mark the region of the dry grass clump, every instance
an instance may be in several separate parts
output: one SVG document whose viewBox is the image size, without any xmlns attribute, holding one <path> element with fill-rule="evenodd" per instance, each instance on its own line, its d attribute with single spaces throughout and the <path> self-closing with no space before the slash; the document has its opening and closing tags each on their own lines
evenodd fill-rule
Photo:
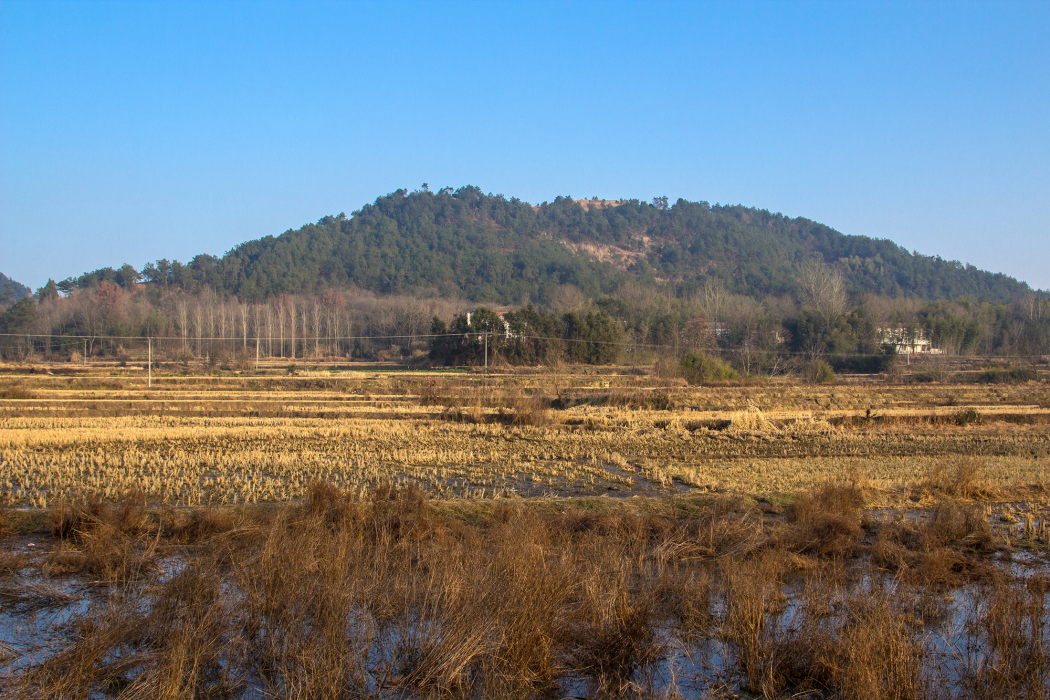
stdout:
<svg viewBox="0 0 1050 700">
<path fill-rule="evenodd" d="M 159 524 L 151 527 L 145 498 L 141 492 L 128 492 L 116 506 L 104 500 L 97 494 L 71 503 L 62 501 L 51 512 L 52 534 L 64 544 L 50 553 L 45 569 L 51 574 L 87 573 L 98 577 L 104 581 L 122 582 L 142 577 L 155 566 L 154 556 L 160 535 Z M 151 539 L 151 529 L 156 536 Z"/>
<path fill-rule="evenodd" d="M 851 484 L 828 483 L 802 495 L 791 503 L 787 511 L 789 522 L 803 522 L 815 520 L 828 515 L 833 515 L 849 519 L 859 519 L 865 502 L 862 490 Z"/>
<path fill-rule="evenodd" d="M 811 676 L 816 685 L 833 689 L 835 697 L 863 700 L 897 699 L 902 700 L 929 697 L 930 689 L 925 664 L 925 651 L 901 613 L 901 602 L 890 592 L 876 589 L 859 591 L 846 597 L 842 604 L 843 612 L 829 621 L 809 620 L 802 632 L 802 637 L 812 656 Z"/>
<path fill-rule="evenodd" d="M 304 505 L 306 514 L 313 517 L 320 518 L 332 526 L 351 525 L 359 523 L 362 516 L 358 500 L 354 494 L 341 490 L 330 483 L 318 481 L 310 485 Z M 389 496 L 389 492 L 383 493 L 377 491 L 373 497 L 379 499 Z"/>
<path fill-rule="evenodd" d="M 762 411 L 758 407 L 751 405 L 746 410 L 736 412 L 732 414 L 728 430 L 736 432 L 753 432 L 770 433 L 777 432 L 776 426 L 766 419 Z"/>
<path fill-rule="evenodd" d="M 499 690 L 510 693 L 553 688 L 557 678 L 564 670 L 564 661 L 559 651 L 567 642 L 571 634 L 559 621 L 568 610 L 579 580 L 575 579 L 572 559 L 551 557 L 556 536 L 548 524 L 528 508 L 515 507 L 494 515 L 489 536 L 495 541 L 520 543 L 517 548 L 503 548 L 504 560 L 492 573 L 494 586 L 507 592 L 503 603 L 493 606 L 498 613 L 496 621 L 504 631 L 490 664 L 493 678 L 503 679 L 492 684 Z"/>
<path fill-rule="evenodd" d="M 569 409 L 575 407 L 599 407 L 629 409 L 639 411 L 670 411 L 676 408 L 675 397 L 667 385 L 674 386 L 673 382 L 660 382 L 664 386 L 658 391 L 647 388 L 643 389 L 623 387 L 575 395 L 562 394 L 551 406 L 561 409 Z"/>
<path fill-rule="evenodd" d="M 419 387 L 417 391 L 417 399 L 420 406 L 429 407 L 439 406 L 448 407 L 463 405 L 457 395 L 456 388 L 450 382 L 439 380 L 431 380 Z"/>
<path fill-rule="evenodd" d="M 517 397 L 511 402 L 511 424 L 521 426 L 543 426 L 548 425 L 554 421 L 554 415 L 552 409 L 552 400 L 548 397 L 541 394 L 536 394 L 531 396 Z"/>
<path fill-rule="evenodd" d="M 565 574 L 567 562 L 546 562 L 542 548 L 547 536 L 539 521 L 505 511 L 492 521 L 490 535 L 479 542 L 477 531 L 466 535 L 427 508 L 417 490 L 385 488 L 376 492 L 360 520 L 336 516 L 346 502 L 335 501 L 334 508 L 306 507 L 301 517 L 289 512 L 275 522 L 261 554 L 260 566 L 241 585 L 250 595 L 251 628 L 270 630 L 260 651 L 266 666 L 277 670 L 267 679 L 271 691 L 283 696 L 292 687 L 302 688 L 305 697 L 333 697 L 348 682 L 364 691 L 377 670 L 389 683 L 427 693 L 469 694 L 483 686 L 518 687 L 547 686 L 559 667 L 554 655 L 561 632 L 556 621 L 576 583 Z M 363 666 L 372 648 L 385 645 L 388 660 L 377 669 Z"/>
<path fill-rule="evenodd" d="M 868 699 L 929 698 L 929 686 L 924 650 L 904 612 L 906 602 L 892 590 L 851 582 L 847 570 L 838 565 L 818 567 L 809 571 L 793 604 L 782 592 L 789 561 L 771 551 L 763 556 L 725 567 L 726 612 L 721 633 L 732 647 L 747 689 L 764 698 L 807 696 Z"/>
<path fill-rule="evenodd" d="M 920 547 L 921 536 L 918 528 L 909 523 L 900 521 L 883 523 L 878 526 L 876 539 L 871 552 L 871 561 L 873 565 L 891 571 L 902 571 L 908 568 L 915 560 L 915 551 Z"/>
<path fill-rule="evenodd" d="M 74 501 L 60 500 L 56 507 L 50 509 L 52 534 L 61 539 L 80 539 L 98 529 L 107 529 L 125 535 L 139 535 L 147 529 L 149 519 L 147 498 L 139 489 L 123 493 L 116 504 L 106 500 L 98 492 Z"/>
<path fill-rule="evenodd" d="M 687 536 L 686 541 L 690 555 L 711 558 L 740 557 L 758 550 L 766 545 L 768 537 L 760 512 L 753 508 L 744 509 L 726 508 L 720 503 L 714 507 L 700 514 L 697 518 L 686 521 L 682 526 Z"/>
<path fill-rule="evenodd" d="M 989 552 L 995 548 L 995 539 L 988 521 L 983 512 L 978 508 L 954 501 L 945 500 L 936 504 L 926 525 L 926 533 L 934 545 L 951 545 L 961 549 Z"/>
<path fill-rule="evenodd" d="M 780 645 L 779 620 L 784 611 L 787 599 L 783 592 L 784 557 L 776 552 L 765 552 L 760 556 L 743 560 L 728 560 L 722 564 L 721 571 L 723 585 L 725 613 L 719 633 L 733 648 L 740 671 L 746 680 L 746 688 L 767 697 L 774 697 L 783 686 L 783 668 L 786 658 Z"/>
<path fill-rule="evenodd" d="M 185 517 L 172 518 L 170 530 L 173 538 L 176 542 L 193 544 L 206 541 L 213 537 L 231 532 L 237 527 L 237 517 L 228 509 L 207 507 L 195 509 Z"/>
<path fill-rule="evenodd" d="M 861 517 L 864 500 L 863 492 L 854 485 L 826 484 L 813 491 L 800 497 L 789 506 L 787 513 L 790 526 L 786 527 L 781 536 L 781 542 L 793 551 L 827 557 L 842 557 L 853 553 L 857 548 L 862 534 Z"/>
<path fill-rule="evenodd" d="M 656 544 L 671 539 L 677 541 L 676 535 L 677 525 L 672 518 L 652 512 L 633 512 L 629 510 L 612 510 L 604 509 L 599 511 L 575 510 L 557 515 L 551 525 L 558 530 L 580 537 L 595 536 L 614 539 L 628 549 L 630 554 L 637 554 Z"/>
<path fill-rule="evenodd" d="M 654 661 L 659 653 L 655 640 L 655 597 L 644 579 L 638 580 L 639 571 L 623 549 L 604 537 L 604 541 L 584 545 L 598 549 L 584 560 L 583 581 L 575 607 L 576 624 L 572 625 L 568 661 L 571 666 L 592 675 L 602 693 L 623 694 L 630 685 L 634 674 Z"/>
<path fill-rule="evenodd" d="M 677 358 L 669 357 L 661 357 L 654 362 L 651 370 L 650 375 L 663 380 L 674 379 L 681 377 L 681 370 Z"/>
<path fill-rule="evenodd" d="M 0 552 L 0 579 L 6 579 L 19 575 L 29 562 L 29 556 L 25 553 L 4 550 Z"/>
<path fill-rule="evenodd" d="M 354 575 L 356 550 L 362 541 L 360 530 L 333 532 L 322 513 L 301 518 L 286 510 L 272 524 L 263 542 L 246 553 L 254 565 L 236 572 L 232 580 L 243 598 L 239 601 L 241 665 L 258 670 L 264 688 L 275 696 L 336 697 L 336 690 L 362 672 L 359 656 L 367 647 L 356 647 L 347 636 L 353 621 L 350 607 L 361 581 Z M 373 633 L 368 617 L 360 619 L 359 639 L 364 646 Z"/>
<path fill-rule="evenodd" d="M 972 698 L 1045 698 L 1050 690 L 1050 622 L 1047 618 L 1045 591 L 998 582 L 985 587 L 980 598 L 984 603 L 970 620 L 968 630 L 973 655 L 969 660 L 963 680 Z"/>
<path fill-rule="evenodd" d="M 970 582 L 985 581 L 997 577 L 996 569 L 983 558 L 996 550 L 997 543 L 987 520 L 981 511 L 971 506 L 952 501 L 941 501 L 926 518 L 912 523 L 901 521 L 880 524 L 871 553 L 871 561 L 873 565 L 895 572 L 906 581 L 937 591 L 952 589 Z"/>
<path fill-rule="evenodd" d="M 996 497 L 997 493 L 986 473 L 985 460 L 975 457 L 956 457 L 951 462 L 939 461 L 930 466 L 924 486 L 927 491 L 952 498 L 963 498 L 977 500 L 988 500 Z"/>
<path fill-rule="evenodd" d="M 553 411 L 551 409 L 551 401 L 544 397 L 532 397 L 517 408 L 515 412 L 514 424 L 525 426 L 544 426 L 556 422 Z"/>
<path fill-rule="evenodd" d="M 715 617 L 712 607 L 715 587 L 712 574 L 702 570 L 696 570 L 691 567 L 674 566 L 667 571 L 654 592 L 658 609 L 676 622 L 685 640 L 699 640 L 709 633 Z"/>
<path fill-rule="evenodd" d="M 123 698 L 169 698 L 229 696 L 240 684 L 221 663 L 228 649 L 230 610 L 212 559 L 208 558 L 176 574 L 149 597 L 149 605 L 144 605 L 144 599 L 134 596 L 114 605 L 99 604 L 75 619 L 68 630 L 69 640 L 59 651 L 26 670 L 19 679 L 17 696 L 28 698 L 84 698 L 117 693 Z"/>
</svg>

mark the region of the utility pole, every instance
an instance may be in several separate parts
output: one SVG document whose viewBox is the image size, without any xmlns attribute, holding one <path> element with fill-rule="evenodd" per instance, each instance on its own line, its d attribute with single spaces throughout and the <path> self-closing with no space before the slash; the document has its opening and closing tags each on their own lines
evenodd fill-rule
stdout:
<svg viewBox="0 0 1050 700">
<path fill-rule="evenodd" d="M 151 388 L 152 370 L 152 345 L 151 338 L 148 338 L 148 388 Z"/>
<path fill-rule="evenodd" d="M 260 341 L 257 336 L 256 343 L 256 355 L 255 370 L 258 371 L 259 364 L 260 346 Z"/>
<path fill-rule="evenodd" d="M 84 351 L 83 362 L 86 367 L 87 364 L 87 341 L 85 337 L 84 342 Z"/>
<path fill-rule="evenodd" d="M 485 338 L 485 370 L 487 374 L 488 365 L 488 362 L 487 343 L 488 332 L 486 331 L 484 338 Z"/>
</svg>

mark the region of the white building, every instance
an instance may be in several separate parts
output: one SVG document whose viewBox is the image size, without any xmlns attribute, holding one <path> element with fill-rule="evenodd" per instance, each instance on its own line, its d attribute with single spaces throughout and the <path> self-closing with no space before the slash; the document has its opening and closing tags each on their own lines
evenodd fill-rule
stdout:
<svg viewBox="0 0 1050 700">
<path fill-rule="evenodd" d="M 511 327 L 505 316 L 507 312 L 505 311 L 494 311 L 495 314 L 503 324 L 506 338 L 510 339 L 514 337 Z M 468 326 L 470 325 L 473 312 L 466 312 L 466 318 Z"/>
<path fill-rule="evenodd" d="M 706 327 L 709 333 L 717 339 L 719 339 L 729 334 L 729 329 L 728 324 L 721 322 L 707 322 Z"/>
<path fill-rule="evenodd" d="M 941 354 L 940 350 L 933 347 L 931 341 L 927 338 L 923 329 L 916 325 L 897 324 L 877 328 L 881 344 L 894 346 L 898 355 L 923 354 Z"/>
</svg>

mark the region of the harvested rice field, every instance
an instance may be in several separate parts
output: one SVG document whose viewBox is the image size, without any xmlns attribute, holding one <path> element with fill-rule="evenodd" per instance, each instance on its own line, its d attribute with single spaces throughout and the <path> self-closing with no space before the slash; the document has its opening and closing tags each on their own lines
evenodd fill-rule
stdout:
<svg viewBox="0 0 1050 700">
<path fill-rule="evenodd" d="M 618 497 L 697 492 L 735 492 L 774 500 L 831 480 L 862 479 L 888 502 L 927 497 L 921 487 L 932 473 L 966 459 L 982 472 L 982 487 L 1037 502 L 1050 453 L 1050 386 L 1045 381 L 1014 385 L 918 385 L 875 383 L 816 385 L 782 383 L 697 387 L 649 376 L 643 368 L 509 373 L 324 370 L 293 375 L 161 376 L 148 383 L 142 376 L 24 374 L 0 376 L 0 495 L 8 505 L 43 508 L 59 500 L 97 493 L 110 498 L 130 490 L 141 491 L 152 501 L 178 506 L 278 502 L 302 498 L 311 482 L 322 481 L 362 494 L 382 483 L 415 484 L 431 498 L 566 496 Z"/>
</svg>

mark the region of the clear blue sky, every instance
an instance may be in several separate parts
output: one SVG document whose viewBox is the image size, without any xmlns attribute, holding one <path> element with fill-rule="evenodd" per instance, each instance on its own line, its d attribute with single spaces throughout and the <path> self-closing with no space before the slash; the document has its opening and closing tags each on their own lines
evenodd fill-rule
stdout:
<svg viewBox="0 0 1050 700">
<path fill-rule="evenodd" d="M 1050 289 L 1050 2 L 846 3 L 672 3 L 40 2 L 2 2 L 0 6 L 0 270 L 31 287 L 108 265 L 222 253 L 239 243 L 354 209 L 400 187 L 473 185 L 536 203 L 558 196 L 649 199 L 658 196 L 754 206 L 817 220 L 846 233 L 893 239 L 907 248 L 1014 275 L 1039 288 Z"/>
</svg>

